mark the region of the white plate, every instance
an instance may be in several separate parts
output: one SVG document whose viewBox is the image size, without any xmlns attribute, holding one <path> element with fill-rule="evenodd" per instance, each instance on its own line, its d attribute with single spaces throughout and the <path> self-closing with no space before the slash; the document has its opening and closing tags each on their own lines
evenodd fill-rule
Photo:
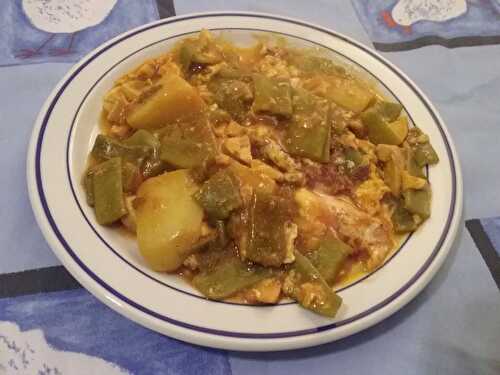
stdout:
<svg viewBox="0 0 500 375">
<path fill-rule="evenodd" d="M 457 156 L 446 128 L 436 111 L 419 89 L 399 70 L 372 50 L 338 33 L 300 21 L 265 14 L 235 13 L 209 13 L 170 18 L 146 25 L 115 38 L 89 54 L 66 75 L 53 91 L 41 111 L 34 128 L 28 154 L 27 173 L 29 192 L 34 213 L 46 239 L 62 263 L 83 286 L 111 308 L 142 325 L 172 337 L 202 345 L 227 349 L 266 351 L 305 347 L 332 341 L 356 333 L 386 318 L 411 300 L 426 285 L 445 259 L 456 233 L 462 206 L 462 180 Z M 91 209 L 86 205 L 80 178 L 85 168 L 85 160 L 98 130 L 97 126 L 103 95 L 112 85 L 114 80 L 147 58 L 168 50 L 178 39 L 202 29 L 225 30 L 226 35 L 238 43 L 250 42 L 252 32 L 270 31 L 287 36 L 292 43 L 301 46 L 320 45 L 330 50 L 331 54 L 378 80 L 380 88 L 403 104 L 409 117 L 429 135 L 441 161 L 428 171 L 433 191 L 432 216 L 381 268 L 361 281 L 339 292 L 345 302 L 334 321 L 309 312 L 292 303 L 256 307 L 207 301 L 178 278 L 149 270 L 138 254 L 135 242 L 111 229 L 97 225 Z"/>
</svg>

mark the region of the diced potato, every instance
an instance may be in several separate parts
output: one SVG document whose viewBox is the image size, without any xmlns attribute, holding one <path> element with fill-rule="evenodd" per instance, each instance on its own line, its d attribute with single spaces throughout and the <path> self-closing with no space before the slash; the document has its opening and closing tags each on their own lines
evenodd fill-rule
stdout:
<svg viewBox="0 0 500 375">
<path fill-rule="evenodd" d="M 251 161 L 251 169 L 256 172 L 265 175 L 274 180 L 278 180 L 279 181 L 283 179 L 284 178 L 283 173 L 258 159 L 255 159 Z"/>
<path fill-rule="evenodd" d="M 225 135 L 230 137 L 234 137 L 243 135 L 246 133 L 247 129 L 236 122 L 235 121 L 231 121 L 224 130 L 225 130 Z"/>
<path fill-rule="evenodd" d="M 144 81 L 140 80 L 132 80 L 124 83 L 120 86 L 121 88 L 121 92 L 124 94 L 128 101 L 132 101 L 137 99 L 148 86 L 148 83 Z"/>
<path fill-rule="evenodd" d="M 402 178 L 402 170 L 395 161 L 391 159 L 385 163 L 383 171 L 384 171 L 384 180 L 394 196 L 399 197 L 401 192 Z"/>
<path fill-rule="evenodd" d="M 337 104 L 356 113 L 359 113 L 364 110 L 373 99 L 374 95 L 370 90 L 354 81 L 349 79 L 337 79 L 332 82 L 326 96 Z"/>
<path fill-rule="evenodd" d="M 161 127 L 191 113 L 197 113 L 203 109 L 204 103 L 195 88 L 179 76 L 173 75 L 169 75 L 162 78 L 159 82 L 159 88 L 149 96 L 140 101 L 132 106 L 129 111 L 126 118 L 129 125 L 134 128 L 139 128 L 152 129 Z"/>
<path fill-rule="evenodd" d="M 243 188 L 249 187 L 254 190 L 259 192 L 266 193 L 271 193 L 275 190 L 276 186 L 276 182 L 272 179 L 263 173 L 256 171 L 241 164 L 235 161 L 232 161 L 229 166 L 230 170 L 241 180 Z"/>
<path fill-rule="evenodd" d="M 390 145 L 384 144 L 378 144 L 376 147 L 376 154 L 379 160 L 386 162 L 392 159 L 394 153 L 397 146 Z"/>
<path fill-rule="evenodd" d="M 405 140 L 408 134 L 408 119 L 405 117 L 400 117 L 400 118 L 389 124 L 392 130 L 396 136 L 398 140 L 401 140 L 400 144 L 401 143 Z"/>
<path fill-rule="evenodd" d="M 399 197 L 402 189 L 402 174 L 404 171 L 406 162 L 405 160 L 405 156 L 402 149 L 396 146 L 384 144 L 379 144 L 376 148 L 376 153 L 379 159 L 385 162 L 383 169 L 384 175 L 384 181 L 391 191 L 394 196 Z"/>
<path fill-rule="evenodd" d="M 223 144 L 223 150 L 229 155 L 235 158 L 241 162 L 248 165 L 252 162 L 252 158 L 250 141 L 248 135 L 242 135 L 244 136 L 226 138 Z"/>
<path fill-rule="evenodd" d="M 188 170 L 179 170 L 170 172 L 149 179 L 142 184 L 138 190 L 136 202 L 137 237 L 141 254 L 152 268 L 157 271 L 175 271 L 193 251 L 193 247 L 200 238 L 203 214 L 203 209 L 193 200 L 192 195 L 198 188 L 189 175 Z"/>
<path fill-rule="evenodd" d="M 402 189 L 405 190 L 413 189 L 417 190 L 422 189 L 426 186 L 427 182 L 427 180 L 419 177 L 413 176 L 406 171 L 402 171 Z"/>
</svg>

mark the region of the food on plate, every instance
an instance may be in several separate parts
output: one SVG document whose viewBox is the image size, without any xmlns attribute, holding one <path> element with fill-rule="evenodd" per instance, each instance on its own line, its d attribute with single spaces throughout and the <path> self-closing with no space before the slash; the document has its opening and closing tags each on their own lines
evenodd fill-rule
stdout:
<svg viewBox="0 0 500 375">
<path fill-rule="evenodd" d="M 177 273 L 209 299 L 255 304 L 276 304 L 283 298 L 293 298 L 305 308 L 325 316 L 334 317 L 342 302 L 335 289 L 381 266 L 398 242 L 399 235 L 415 231 L 431 214 L 431 187 L 423 169 L 439 160 L 428 136 L 409 121 L 400 104 L 384 97 L 371 81 L 319 51 L 294 48 L 282 39 L 260 36 L 254 46 L 243 48 L 203 30 L 198 35 L 181 40 L 173 49 L 145 62 L 116 81 L 103 100 L 102 131 L 95 140 L 83 180 L 88 204 L 93 207 L 98 224 L 125 228 L 136 235 L 139 250 L 146 263 L 155 271 Z"/>
</svg>

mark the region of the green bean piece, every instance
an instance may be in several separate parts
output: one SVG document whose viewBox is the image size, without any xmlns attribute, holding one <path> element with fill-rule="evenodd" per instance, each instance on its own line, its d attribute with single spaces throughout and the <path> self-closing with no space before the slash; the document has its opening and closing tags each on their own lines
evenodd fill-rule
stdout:
<svg viewBox="0 0 500 375">
<path fill-rule="evenodd" d="M 330 158 L 331 126 L 329 120 L 329 103 L 325 100 L 318 98 L 304 90 L 298 90 L 294 93 L 293 100 L 293 104 L 294 114 L 291 122 L 288 127 L 285 142 L 285 146 L 290 154 L 300 156 L 306 157 L 319 162 L 328 162 Z"/>
<path fill-rule="evenodd" d="M 122 181 L 123 191 L 129 193 L 134 193 L 137 189 L 142 180 L 141 173 L 139 169 L 134 163 L 126 162 L 122 162 Z M 84 186 L 86 194 L 86 200 L 88 205 L 92 207 L 94 206 L 94 184 L 93 180 L 96 168 L 97 167 L 89 168 L 85 175 L 84 180 Z"/>
<path fill-rule="evenodd" d="M 321 275 L 308 258 L 297 252 L 295 254 L 295 261 L 288 273 L 285 283 L 285 293 L 294 298 L 305 308 L 328 317 L 334 317 L 336 314 L 342 302 L 341 297 L 336 294 Z"/>
<path fill-rule="evenodd" d="M 404 208 L 403 203 L 399 201 L 396 206 L 391 218 L 394 230 L 397 233 L 406 233 L 414 231 L 418 226 L 412 214 L 408 210 Z"/>
<path fill-rule="evenodd" d="M 219 263 L 215 266 L 207 270 L 204 270 L 194 277 L 192 280 L 193 285 L 204 295 L 210 299 L 219 300 L 227 298 L 244 289 L 250 287 L 260 281 L 270 277 L 273 273 L 266 268 L 242 262 L 238 257 L 234 256 Z"/>
<path fill-rule="evenodd" d="M 92 207 L 94 206 L 94 200 L 93 179 L 93 174 L 94 172 L 92 168 L 89 168 L 85 174 L 83 182 L 84 187 L 86 195 L 86 200 L 88 205 Z"/>
<path fill-rule="evenodd" d="M 205 159 L 202 146 L 189 140 L 183 139 L 174 139 L 170 138 L 162 140 L 162 145 L 160 149 L 160 157 L 161 159 L 177 168 L 192 168 L 202 164 Z"/>
<path fill-rule="evenodd" d="M 122 172 L 122 163 L 120 158 L 116 157 L 101 163 L 94 167 L 93 180 L 94 203 L 96 218 L 98 223 L 104 225 L 111 224 L 119 219 L 127 213 L 123 197 Z"/>
<path fill-rule="evenodd" d="M 179 60 L 182 66 L 185 71 L 189 70 L 192 64 L 199 64 L 204 65 L 215 64 L 221 61 L 222 57 L 218 51 L 214 48 L 215 46 L 208 42 L 206 39 L 199 38 L 196 40 L 186 40 L 181 47 L 179 51 Z"/>
<path fill-rule="evenodd" d="M 290 58 L 290 62 L 303 72 L 308 73 L 320 73 L 329 75 L 344 76 L 346 75 L 346 70 L 341 66 L 336 64 L 329 59 L 318 56 L 307 54 L 302 54 L 291 54 Z"/>
<path fill-rule="evenodd" d="M 268 194 L 258 193 L 253 193 L 248 209 L 248 222 L 244 255 L 246 259 L 265 266 L 272 266 L 277 267 L 284 263 L 287 255 L 287 241 L 286 224 L 288 217 L 288 208 L 285 200 L 280 197 Z"/>
<path fill-rule="evenodd" d="M 419 167 L 422 167 L 429 164 L 431 165 L 435 164 L 439 162 L 439 158 L 436 152 L 430 143 L 428 142 L 414 146 L 414 156 L 416 163 Z"/>
<path fill-rule="evenodd" d="M 216 47 L 215 41 L 211 39 L 207 33 L 201 32 L 199 36 L 195 39 L 185 40 L 182 44 L 179 51 L 179 61 L 185 71 L 189 70 L 192 64 L 198 64 L 202 65 L 215 64 L 222 60 L 222 56 L 220 52 Z"/>
<path fill-rule="evenodd" d="M 410 189 L 403 193 L 404 199 L 404 208 L 408 210 L 411 213 L 419 215 L 423 219 L 427 219 L 430 215 L 431 192 L 428 186 L 426 188 L 418 190 Z"/>
<path fill-rule="evenodd" d="M 211 221 L 227 219 L 233 210 L 238 209 L 242 204 L 239 188 L 239 184 L 236 178 L 231 171 L 226 169 L 219 171 L 213 175 L 206 181 L 203 184 L 199 191 L 195 194 L 195 198 L 200 205 L 201 205 Z"/>
<path fill-rule="evenodd" d="M 352 251 L 352 248 L 344 242 L 330 235 L 322 240 L 318 249 L 310 254 L 309 258 L 311 262 L 328 284 L 331 285 L 335 282 L 338 275 L 345 260 Z"/>
<path fill-rule="evenodd" d="M 404 139 L 400 139 L 396 134 L 391 128 L 389 124 L 383 117 L 379 112 L 372 108 L 371 108 L 361 113 L 361 119 L 368 132 L 368 137 L 371 142 L 375 144 L 381 144 L 398 145 L 402 143 Z"/>
<path fill-rule="evenodd" d="M 391 102 L 385 101 L 378 101 L 373 105 L 373 110 L 377 111 L 379 114 L 389 122 L 393 122 L 400 116 L 402 109 L 402 105 L 398 103 Z"/>
<path fill-rule="evenodd" d="M 253 96 L 252 90 L 248 84 L 242 81 L 234 79 L 216 79 L 209 84 L 209 88 L 214 94 L 214 99 L 218 106 L 229 113 L 236 121 L 242 121 L 249 110 L 252 102 Z"/>
<path fill-rule="evenodd" d="M 188 71 L 193 61 L 193 57 L 196 51 L 196 48 L 194 43 L 190 41 L 185 41 L 182 46 L 179 50 L 179 61 L 184 71 Z"/>
<path fill-rule="evenodd" d="M 365 159 L 364 161 L 363 155 L 360 151 L 354 148 L 350 147 L 344 151 L 344 153 L 345 159 L 350 161 L 354 164 L 354 168 L 356 168 L 364 164 L 365 164 Z"/>
<path fill-rule="evenodd" d="M 149 156 L 154 150 L 149 146 L 128 146 L 110 137 L 100 134 L 96 138 L 91 154 L 98 161 L 103 161 L 111 159 L 111 158 L 120 157 L 124 160 L 129 161 L 139 166 L 145 158 Z"/>
<path fill-rule="evenodd" d="M 162 173 L 166 170 L 166 163 L 159 159 L 159 154 L 160 142 L 157 137 L 147 130 L 139 129 L 131 136 L 122 142 L 125 146 L 132 147 L 147 147 L 151 149 L 150 155 L 143 160 L 140 169 L 143 177 L 148 178 L 156 176 Z"/>
<path fill-rule="evenodd" d="M 151 133 L 143 129 L 138 129 L 133 135 L 126 139 L 122 143 L 126 146 L 141 146 L 150 147 L 156 150 L 160 145 L 159 140 Z"/>
<path fill-rule="evenodd" d="M 217 234 L 217 239 L 216 239 L 218 246 L 222 247 L 223 248 L 227 246 L 229 242 L 228 233 L 227 235 L 226 225 L 224 221 L 222 220 L 217 220 L 215 223 L 215 227 Z"/>
<path fill-rule="evenodd" d="M 217 72 L 217 77 L 219 77 L 225 79 L 236 79 L 242 81 L 251 81 L 251 75 L 250 70 L 242 68 L 230 66 L 222 66 L 218 73 Z"/>
<path fill-rule="evenodd" d="M 422 167 L 428 164 L 435 164 L 439 162 L 439 158 L 436 152 L 430 143 L 427 135 L 421 131 L 421 129 L 415 127 L 410 129 L 408 136 L 408 142 L 412 148 L 415 161 L 418 166 Z"/>
<path fill-rule="evenodd" d="M 159 154 L 160 159 L 177 168 L 192 168 L 202 166 L 215 157 L 216 149 L 215 138 L 205 116 L 193 119 L 189 119 L 181 123 L 169 125 L 164 129 Z"/>
<path fill-rule="evenodd" d="M 257 113 L 262 112 L 289 118 L 292 114 L 292 103 L 290 82 L 288 80 L 284 80 L 273 78 L 269 78 L 261 74 L 253 74 L 254 90 L 254 97 L 253 110 Z"/>
<path fill-rule="evenodd" d="M 413 149 L 409 148 L 406 152 L 407 160 L 406 167 L 408 171 L 409 174 L 413 176 L 422 178 L 426 178 L 424 171 L 422 167 L 418 165 L 415 159 L 415 154 Z"/>
</svg>

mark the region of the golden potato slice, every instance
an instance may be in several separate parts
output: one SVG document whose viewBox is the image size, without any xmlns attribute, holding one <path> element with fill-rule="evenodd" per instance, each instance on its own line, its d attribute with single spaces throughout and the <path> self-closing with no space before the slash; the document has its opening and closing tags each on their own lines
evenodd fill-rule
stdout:
<svg viewBox="0 0 500 375">
<path fill-rule="evenodd" d="M 146 261 L 156 271 L 175 271 L 193 251 L 193 247 L 199 239 L 201 232 L 203 213 L 202 208 L 193 200 L 192 195 L 198 188 L 189 175 L 188 170 L 177 170 L 148 179 L 140 186 L 135 203 L 136 208 L 137 236 L 140 251 Z"/>
<path fill-rule="evenodd" d="M 400 145 L 407 138 L 409 130 L 408 127 L 408 119 L 405 117 L 400 117 L 400 118 L 389 124 L 396 138 L 399 143 L 397 144 Z"/>
<path fill-rule="evenodd" d="M 350 79 L 335 79 L 331 84 L 327 92 L 326 96 L 337 104 L 347 109 L 356 113 L 359 113 L 365 109 L 375 96 L 372 91 L 366 87 L 361 86 L 358 82 Z"/>
<path fill-rule="evenodd" d="M 129 109 L 126 119 L 128 124 L 134 128 L 139 128 L 152 129 L 161 127 L 167 124 L 187 115 L 201 111 L 204 107 L 204 103 L 195 88 L 179 76 L 175 75 L 167 75 L 158 82 L 159 87 L 148 96 L 145 97 Z"/>
</svg>

